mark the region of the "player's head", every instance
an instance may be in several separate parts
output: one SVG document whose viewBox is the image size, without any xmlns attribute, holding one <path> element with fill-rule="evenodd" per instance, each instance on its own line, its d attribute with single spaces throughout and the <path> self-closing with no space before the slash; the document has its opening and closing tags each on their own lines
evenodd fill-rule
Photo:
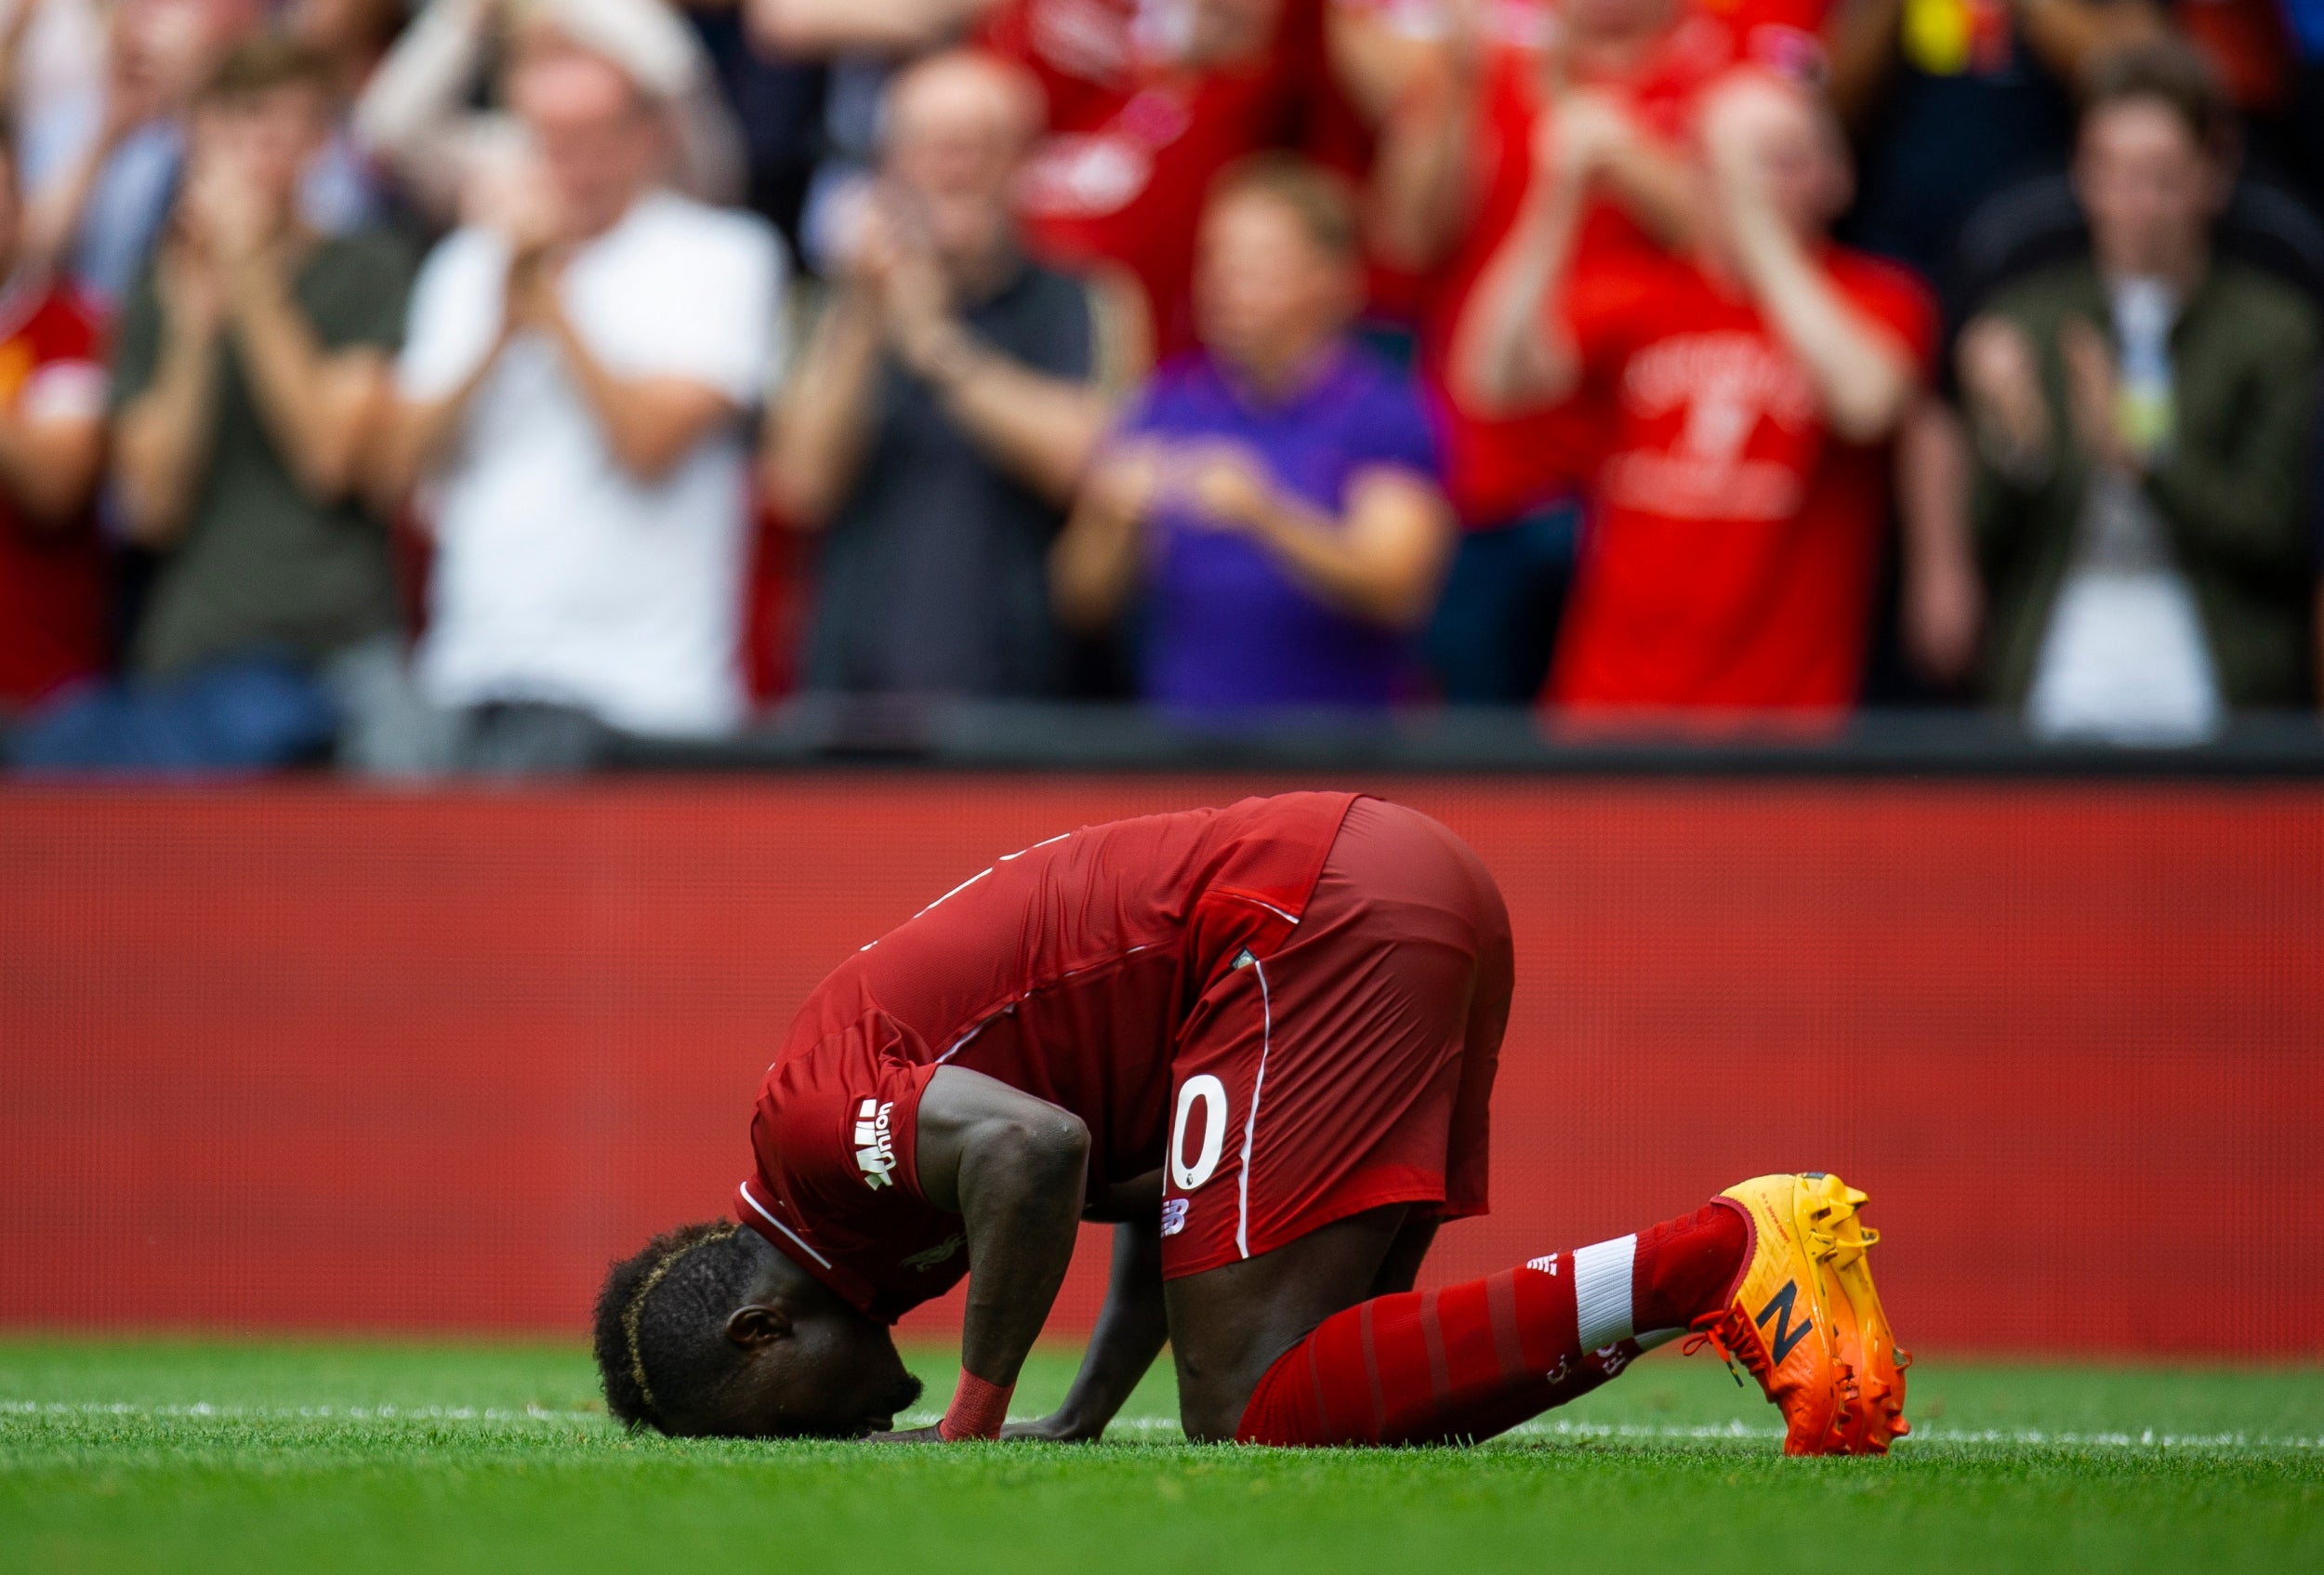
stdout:
<svg viewBox="0 0 2324 1575">
<path fill-rule="evenodd" d="M 609 1409 L 624 1423 L 681 1436 L 858 1436 L 891 1427 L 895 1413 L 918 1400 L 921 1385 L 905 1368 L 886 1328 L 855 1310 L 755 1233 L 727 1222 L 687 1225 L 656 1237 L 638 1255 L 613 1264 L 595 1308 L 594 1345 Z"/>
</svg>

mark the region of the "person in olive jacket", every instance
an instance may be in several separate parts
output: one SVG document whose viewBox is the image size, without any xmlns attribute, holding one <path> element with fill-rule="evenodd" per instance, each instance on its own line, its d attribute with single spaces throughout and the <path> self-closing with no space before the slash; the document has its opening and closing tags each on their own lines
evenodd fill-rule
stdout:
<svg viewBox="0 0 2324 1575">
<path fill-rule="evenodd" d="M 2155 44 L 2119 56 L 2097 72 L 2081 122 L 2074 181 L 2092 230 L 2090 251 L 2003 288 L 1962 332 L 1956 355 L 1976 462 L 1971 515 L 1987 598 L 1978 676 L 1989 698 L 2020 708 L 2039 734 L 2168 743 L 2211 735 L 2233 708 L 2294 705 L 2305 695 L 2309 562 L 2301 505 L 2320 331 L 2316 308 L 2289 285 L 2212 251 L 2211 226 L 2231 183 L 2232 138 L 2224 103 L 2202 63 L 2175 46 Z"/>
</svg>

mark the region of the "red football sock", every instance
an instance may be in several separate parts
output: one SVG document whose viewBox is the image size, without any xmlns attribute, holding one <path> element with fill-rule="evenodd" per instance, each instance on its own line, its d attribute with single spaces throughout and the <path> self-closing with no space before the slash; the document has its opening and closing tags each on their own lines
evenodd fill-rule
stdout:
<svg viewBox="0 0 2324 1575">
<path fill-rule="evenodd" d="M 1643 1350 L 1719 1306 L 1744 1262 L 1749 1227 L 1740 1210 L 1718 1202 L 1638 1235 L 1541 1259 L 1491 1277 L 1446 1289 L 1377 1297 L 1330 1317 L 1275 1362 L 1256 1387 L 1237 1429 L 1237 1442 L 1276 1445 L 1413 1444 L 1487 1437 L 1587 1392 L 1616 1375 Z"/>
</svg>

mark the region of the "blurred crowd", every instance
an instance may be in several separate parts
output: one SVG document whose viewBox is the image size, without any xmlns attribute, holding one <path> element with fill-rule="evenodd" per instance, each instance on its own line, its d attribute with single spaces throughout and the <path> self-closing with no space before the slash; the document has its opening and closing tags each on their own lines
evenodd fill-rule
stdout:
<svg viewBox="0 0 2324 1575">
<path fill-rule="evenodd" d="M 2324 271 L 2324 0 L 17 0 L 0 18 L 0 707 L 10 760 L 30 771 L 243 769 L 325 759 L 391 774 L 582 765 L 620 734 L 717 738 L 784 695 L 1137 701 L 1182 720 L 1433 704 L 1537 706 L 1561 730 L 1830 728 L 1865 705 L 1986 705 L 2047 736 L 2166 743 L 2212 737 L 2233 710 L 2315 703 L 2324 454 L 2317 377 Z"/>
</svg>

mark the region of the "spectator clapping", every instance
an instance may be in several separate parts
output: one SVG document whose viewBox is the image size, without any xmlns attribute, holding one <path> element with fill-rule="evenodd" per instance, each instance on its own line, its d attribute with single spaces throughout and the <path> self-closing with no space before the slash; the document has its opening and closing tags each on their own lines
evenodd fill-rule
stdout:
<svg viewBox="0 0 2324 1575">
<path fill-rule="evenodd" d="M 1121 424 L 1056 555 L 1058 604 L 1073 622 L 1093 627 L 1137 608 L 1142 697 L 1182 715 L 1277 708 L 1381 708 L 1410 694 L 1417 678 L 1414 633 L 1430 610 L 1452 541 L 1452 519 L 1438 483 L 1435 447 L 1414 389 L 1349 338 L 1362 283 L 1353 205 L 1333 178 L 1287 154 L 1267 154 L 1238 167 L 1214 188 L 1201 225 L 1194 305 L 1200 348 L 1162 366 Z"/>
<path fill-rule="evenodd" d="M 1066 644 L 1048 610 L 1045 561 L 1109 412 L 1109 394 L 1143 371 L 1145 333 L 1141 297 L 1028 262 L 1010 200 L 1041 119 L 1038 87 L 1022 70 L 994 57 L 963 51 L 939 55 L 905 70 L 891 86 L 882 179 L 863 195 L 846 267 L 772 425 L 766 473 L 770 501 L 794 527 L 821 532 L 820 590 L 806 667 L 811 688 L 839 693 L 1053 697 L 1067 691 Z"/>
<path fill-rule="evenodd" d="M 750 717 L 744 673 L 782 669 L 824 695 L 1044 698 L 1136 691 L 1173 711 L 1538 701 L 1556 721 L 1682 726 L 1767 716 L 1829 728 L 1870 697 L 1983 698 L 2051 735 L 2209 737 L 2238 708 L 2305 700 L 2318 599 L 2303 546 L 2324 253 L 2313 128 L 2315 19 L 2143 0 L 1914 7 L 1893 0 L 293 0 L 271 34 L 255 0 L 31 0 L 0 20 L 0 71 L 18 126 L 6 352 L 32 369 L 0 396 L 0 594 L 22 603 L 0 671 L 27 762 L 218 767 L 340 756 L 386 769 L 581 764 L 621 732 L 717 737 Z M 383 225 L 435 245 L 405 324 L 403 268 Z M 110 407 L 92 415 L 86 367 L 111 338 Z M 797 629 L 798 660 L 742 647 Z"/>
<path fill-rule="evenodd" d="M 559 37 L 535 38 L 510 65 L 506 95 L 529 133 L 535 161 L 486 216 L 448 236 L 429 258 L 416 288 L 390 446 L 396 483 L 423 485 L 438 552 L 417 671 L 427 700 L 450 715 L 449 733 L 407 763 L 579 764 L 604 726 L 668 735 L 715 734 L 734 728 L 745 712 L 738 641 L 748 516 L 745 419 L 768 383 L 785 280 L 773 232 L 754 218 L 713 209 L 667 189 L 676 152 L 667 100 L 614 60 Z"/>
<path fill-rule="evenodd" d="M 384 414 L 388 364 L 401 336 L 407 267 L 399 245 L 372 234 L 318 235 L 301 216 L 300 181 L 332 130 L 333 85 L 326 61 L 289 39 L 261 35 L 231 52 L 191 108 L 186 178 L 163 242 L 120 321 L 112 360 L 113 489 L 124 530 L 161 558 L 121 682 L 59 703 L 19 740 L 20 759 L 54 768 L 244 768 L 283 763 L 324 751 L 370 688 L 359 671 L 394 661 L 398 610 L 386 536 L 360 502 L 363 466 Z"/>
</svg>

